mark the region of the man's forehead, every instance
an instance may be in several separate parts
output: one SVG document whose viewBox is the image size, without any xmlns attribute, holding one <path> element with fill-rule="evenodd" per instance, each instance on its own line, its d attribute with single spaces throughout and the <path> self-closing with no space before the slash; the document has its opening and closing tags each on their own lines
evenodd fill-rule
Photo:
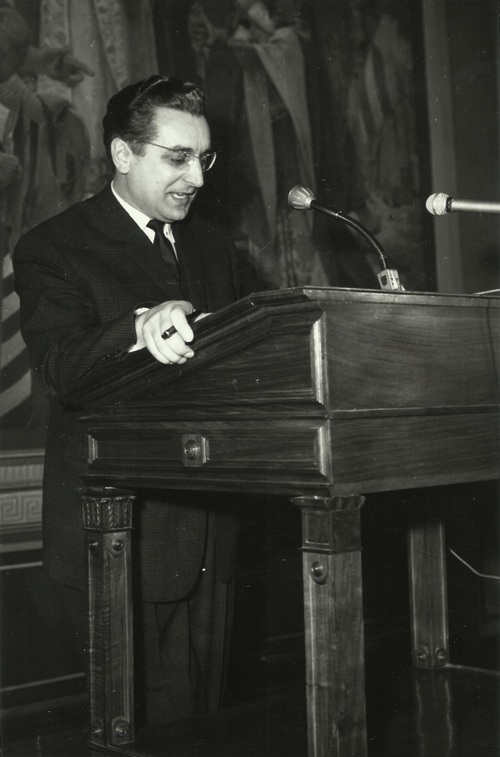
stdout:
<svg viewBox="0 0 500 757">
<path fill-rule="evenodd" d="M 184 111 L 182 111 L 172 108 L 162 107 L 156 109 L 153 122 L 158 136 L 162 135 L 175 137 L 178 139 L 184 136 L 185 140 L 194 136 L 209 139 L 209 129 L 208 124 L 204 116 L 196 116 Z"/>
</svg>

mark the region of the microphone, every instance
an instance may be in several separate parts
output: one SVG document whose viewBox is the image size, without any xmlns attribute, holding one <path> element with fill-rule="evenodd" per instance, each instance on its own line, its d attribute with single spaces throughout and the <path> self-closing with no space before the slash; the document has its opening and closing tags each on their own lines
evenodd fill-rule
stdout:
<svg viewBox="0 0 500 757">
<path fill-rule="evenodd" d="M 400 283 L 398 272 L 394 269 L 387 269 L 386 255 L 382 247 L 378 241 L 362 224 L 348 216 L 344 215 L 341 211 L 335 211 L 319 204 L 315 199 L 314 195 L 310 189 L 303 186 L 297 185 L 291 189 L 288 195 L 288 204 L 296 210 L 302 210 L 312 208 L 326 214 L 334 217 L 353 228 L 367 240 L 377 255 L 379 259 L 381 270 L 377 275 L 381 288 L 385 290 L 400 291 L 404 291 L 404 287 Z"/>
<path fill-rule="evenodd" d="M 439 216 L 458 211 L 467 212 L 490 213 L 500 213 L 500 203 L 496 202 L 490 202 L 463 200 L 453 198 L 443 193 L 436 193 L 429 196 L 426 202 L 426 208 L 430 214 Z"/>
</svg>

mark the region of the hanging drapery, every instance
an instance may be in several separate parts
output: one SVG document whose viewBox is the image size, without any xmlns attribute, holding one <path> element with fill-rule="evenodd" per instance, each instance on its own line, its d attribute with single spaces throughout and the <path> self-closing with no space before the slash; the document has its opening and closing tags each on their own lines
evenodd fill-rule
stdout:
<svg viewBox="0 0 500 757">
<path fill-rule="evenodd" d="M 45 75 L 33 75 L 28 86 L 17 73 L 0 85 L 0 104 L 4 118 L 3 150 L 19 163 L 18 176 L 6 187 L 0 186 L 0 242 L 2 278 L 0 373 L 0 429 L 43 426 L 46 404 L 31 371 L 19 328 L 19 302 L 13 287 L 11 252 L 20 235 L 39 222 L 99 189 L 109 177 L 110 169 L 102 143 L 101 122 L 108 98 L 125 85 L 157 71 L 156 52 L 149 0 L 40 0 L 39 47 L 65 48 L 95 73 L 72 89 Z"/>
<path fill-rule="evenodd" d="M 299 183 L 314 189 L 315 182 L 303 47 L 307 42 L 297 21 L 297 2 L 245 2 L 237 0 L 227 4 L 223 14 L 220 4 L 208 0 L 191 3 L 188 27 L 192 52 L 196 62 L 197 74 L 206 92 L 210 119 L 214 125 L 214 138 L 220 141 L 228 190 L 226 205 L 235 236 L 252 257 L 268 284 L 277 288 L 309 284 L 326 285 L 327 280 L 312 237 L 313 214 L 298 213 L 289 207 L 287 197 L 292 186 Z"/>
<path fill-rule="evenodd" d="M 157 62 L 150 0 L 41 0 L 41 44 L 51 46 L 66 45 L 70 47 L 74 56 L 85 63 L 94 73 L 94 77 L 88 77 L 72 91 L 66 90 L 77 112 L 81 114 L 89 132 L 91 144 L 91 161 L 87 191 L 87 195 L 96 192 L 109 177 L 110 170 L 102 144 L 101 123 L 108 99 L 117 91 L 128 84 L 157 72 Z M 47 79 L 41 85 L 50 91 L 63 86 Z"/>
<path fill-rule="evenodd" d="M 0 112 L 3 118 L 1 135 L 3 166 L 16 168 L 0 174 L 0 253 L 2 270 L 0 372 L 0 429 L 11 432 L 28 426 L 32 428 L 44 425 L 45 405 L 41 389 L 32 375 L 26 349 L 20 333 L 19 299 L 15 291 L 12 264 L 12 252 L 20 236 L 37 224 L 63 209 L 82 196 L 85 171 L 88 160 L 89 143 L 85 127 L 65 98 L 56 93 L 40 92 L 37 86 L 37 60 L 42 61 L 35 53 L 22 59 L 24 40 L 29 39 L 27 21 L 13 10 L 2 21 L 9 52 L 16 53 L 6 60 L 24 62 L 7 70 L 7 77 L 0 82 Z"/>
</svg>

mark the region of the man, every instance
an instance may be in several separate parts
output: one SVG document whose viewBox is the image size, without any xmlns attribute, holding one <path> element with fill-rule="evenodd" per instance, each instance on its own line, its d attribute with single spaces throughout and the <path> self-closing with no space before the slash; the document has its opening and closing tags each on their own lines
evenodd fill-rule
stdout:
<svg viewBox="0 0 500 757">
<path fill-rule="evenodd" d="M 19 241 L 14 257 L 16 287 L 21 299 L 22 329 L 34 365 L 51 399 L 51 412 L 46 451 L 43 516 L 45 569 L 54 580 L 64 585 L 66 599 L 81 628 L 85 571 L 85 552 L 77 488 L 86 465 L 86 441 L 77 419 L 81 413 L 58 402 L 59 396 L 73 394 L 106 361 L 116 364 L 117 371 L 125 372 L 127 355 L 131 350 L 146 349 L 163 364 L 181 364 L 193 357 L 193 331 L 186 317 L 195 309 L 206 313 L 222 308 L 244 295 L 233 243 L 223 229 L 189 211 L 214 161 L 202 92 L 196 86 L 170 78 L 155 76 L 127 87 L 111 98 L 103 121 L 105 146 L 115 168 L 113 183 L 98 194 L 34 228 Z M 138 614 L 141 620 L 134 632 L 140 647 L 137 653 L 142 664 L 136 673 L 143 690 L 137 699 L 145 704 L 148 722 L 160 722 L 217 707 L 220 695 L 234 554 L 234 515 L 205 507 L 206 495 L 167 494 L 148 492 L 135 508 L 135 577 L 141 597 Z M 163 235 L 171 240 L 174 251 L 169 263 L 162 258 L 158 244 L 169 247 Z M 166 339 L 161 335 L 173 325 L 178 332 Z M 157 221 L 156 231 L 147 225 Z"/>
</svg>

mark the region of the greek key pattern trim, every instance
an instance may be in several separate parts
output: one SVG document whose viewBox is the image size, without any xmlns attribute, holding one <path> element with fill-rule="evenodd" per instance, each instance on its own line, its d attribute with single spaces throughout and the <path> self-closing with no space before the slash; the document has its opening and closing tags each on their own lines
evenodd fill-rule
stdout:
<svg viewBox="0 0 500 757">
<path fill-rule="evenodd" d="M 42 504 L 42 494 L 41 490 L 26 490 L 0 494 L 0 529 L 4 529 L 16 527 L 38 526 L 41 522 Z"/>
</svg>

